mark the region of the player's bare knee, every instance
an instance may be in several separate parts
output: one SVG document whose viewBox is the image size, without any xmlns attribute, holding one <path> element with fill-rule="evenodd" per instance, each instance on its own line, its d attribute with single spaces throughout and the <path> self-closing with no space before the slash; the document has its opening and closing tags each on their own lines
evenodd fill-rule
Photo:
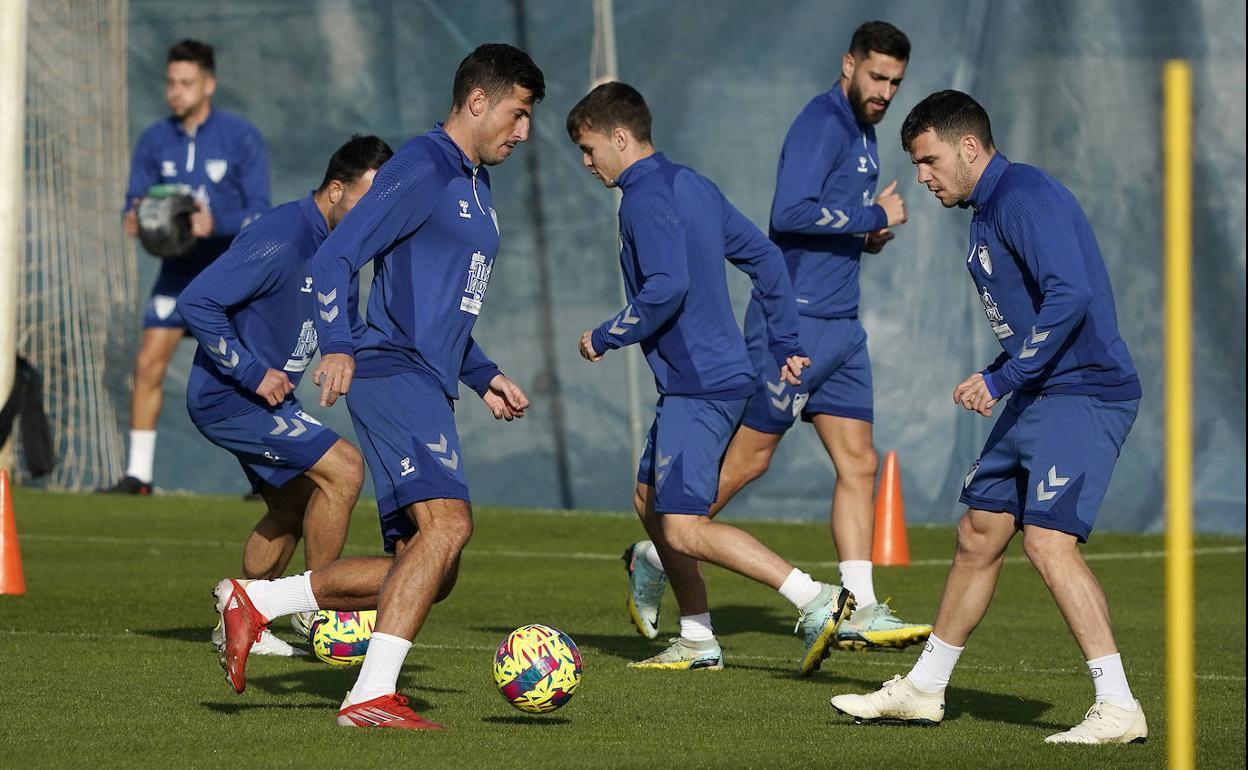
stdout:
<svg viewBox="0 0 1248 770">
<path fill-rule="evenodd" d="M 157 351 L 141 349 L 136 357 L 135 366 L 135 384 L 150 387 L 159 387 L 164 377 L 169 361 Z"/>
<path fill-rule="evenodd" d="M 1024 553 L 1046 582 L 1050 582 L 1050 578 L 1069 570 L 1071 558 L 1077 558 L 1077 549 L 1072 538 L 1054 537 L 1048 534 L 1032 532 L 1026 532 L 1023 539 Z"/>
<path fill-rule="evenodd" d="M 838 481 L 844 479 L 873 485 L 878 468 L 878 457 L 873 448 L 868 446 L 860 450 L 843 453 L 838 459 L 836 467 Z"/>
<path fill-rule="evenodd" d="M 695 558 L 700 558 L 700 529 L 701 517 L 678 514 L 669 514 L 662 517 L 662 524 L 663 534 L 672 548 L 683 555 Z"/>
<path fill-rule="evenodd" d="M 974 518 L 968 514 L 960 520 L 957 530 L 957 556 L 961 560 L 975 563 L 989 561 L 996 556 L 996 549 L 991 542 L 989 534 L 976 526 Z"/>
<path fill-rule="evenodd" d="M 438 528 L 439 532 L 455 553 L 461 552 L 473 536 L 474 526 L 471 514 L 466 511 L 461 515 L 448 516 L 438 522 Z"/>
</svg>

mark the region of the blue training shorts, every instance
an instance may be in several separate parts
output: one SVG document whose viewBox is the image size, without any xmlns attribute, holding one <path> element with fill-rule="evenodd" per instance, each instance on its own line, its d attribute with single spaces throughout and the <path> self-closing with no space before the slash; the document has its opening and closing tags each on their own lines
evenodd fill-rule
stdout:
<svg viewBox="0 0 1248 770">
<path fill-rule="evenodd" d="M 752 300 L 747 311 L 745 325 L 747 344 L 756 373 L 756 390 L 746 409 L 743 425 L 762 432 L 782 435 L 791 427 L 799 415 L 808 422 L 817 413 L 873 422 L 873 387 L 866 332 L 858 318 L 826 319 L 798 316 L 801 345 L 813 364 L 802 372 L 802 384 L 794 387 L 779 378 L 779 367 L 767 346 L 767 329 L 761 306 Z"/>
<path fill-rule="evenodd" d="M 967 473 L 960 502 L 980 510 L 1010 512 L 1024 525 L 1033 525 L 1074 535 L 1081 542 L 1086 542 L 1105 494 L 1120 450 L 1131 429 L 1138 410 L 1139 400 L 1105 401 L 1089 395 L 1031 395 L 1015 393 L 1008 399 L 988 438 L 980 456 Z"/>
<path fill-rule="evenodd" d="M 303 411 L 300 403 L 293 396 L 272 410 L 257 405 L 246 411 L 214 422 L 202 424 L 192 419 L 199 431 L 214 444 L 223 448 L 235 455 L 249 480 L 253 492 L 259 492 L 263 484 L 281 487 L 310 468 L 325 455 L 338 439 L 337 434 Z"/>
<path fill-rule="evenodd" d="M 163 265 L 154 284 L 143 314 L 143 328 L 179 328 L 186 329 L 189 335 L 189 329 L 177 306 L 177 299 L 198 273 L 185 270 L 176 270 Z"/>
<path fill-rule="evenodd" d="M 454 419 L 453 402 L 430 376 L 416 372 L 405 372 L 388 376 L 354 379 L 346 398 L 362 452 L 372 476 L 381 522 L 383 545 L 387 552 L 393 552 L 395 540 L 409 538 L 417 532 L 416 524 L 404 509 L 413 503 L 436 499 L 470 500 L 464 464 Z"/>
<path fill-rule="evenodd" d="M 655 488 L 655 511 L 661 513 L 707 515 L 717 495 L 720 467 L 729 442 L 739 423 L 748 399 L 713 400 L 676 396 L 660 396 L 656 408 L 656 418 L 650 429 L 636 480 Z"/>
</svg>

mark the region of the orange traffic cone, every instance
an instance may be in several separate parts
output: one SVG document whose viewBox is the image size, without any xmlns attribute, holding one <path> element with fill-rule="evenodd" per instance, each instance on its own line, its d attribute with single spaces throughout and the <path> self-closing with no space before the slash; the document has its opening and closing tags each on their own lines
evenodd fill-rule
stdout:
<svg viewBox="0 0 1248 770">
<path fill-rule="evenodd" d="M 875 500 L 875 518 L 872 561 L 876 566 L 909 566 L 910 558 L 904 516 L 904 503 L 902 493 L 900 472 L 896 452 L 890 451 L 886 454 Z"/>
<path fill-rule="evenodd" d="M 26 590 L 19 548 L 8 474 L 7 470 L 0 469 L 0 594 L 22 595 Z"/>
</svg>

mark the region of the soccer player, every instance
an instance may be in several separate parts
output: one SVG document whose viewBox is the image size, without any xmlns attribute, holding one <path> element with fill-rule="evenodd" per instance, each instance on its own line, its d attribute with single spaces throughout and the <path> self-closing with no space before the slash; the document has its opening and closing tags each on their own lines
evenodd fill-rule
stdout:
<svg viewBox="0 0 1248 770">
<path fill-rule="evenodd" d="M 913 108 L 902 125 L 902 142 L 917 170 L 917 178 L 946 206 L 973 209 L 966 263 L 991 328 L 1005 350 L 989 366 L 970 375 L 952 391 L 954 404 L 987 417 L 1009 395 L 980 455 L 967 472 L 960 501 L 969 507 L 958 526 L 958 544 L 930 639 L 912 670 L 869 695 L 839 695 L 830 704 L 861 721 L 888 720 L 936 724 L 944 717 L 944 691 L 970 634 L 984 617 L 996 586 L 1008 543 L 1021 529 L 1026 554 L 1048 587 L 1087 662 L 1096 698 L 1081 724 L 1045 739 L 1050 743 L 1121 743 L 1145 741 L 1148 729 L 1142 708 L 1131 692 L 1114 639 L 1105 594 L 1077 548 L 1089 536 L 1117 458 L 1135 418 L 1141 393 L 1138 376 L 1118 329 L 1111 283 L 1090 224 L 1076 198 L 1055 179 L 1034 166 L 1011 162 L 994 147 L 988 113 L 967 94 L 948 90 L 930 95 Z"/>
<path fill-rule="evenodd" d="M 853 34 L 837 85 L 810 101 L 792 124 L 782 148 L 771 214 L 770 238 L 782 249 L 796 291 L 802 345 L 814 362 L 798 386 L 779 379 L 770 355 L 763 309 L 756 296 L 750 303 L 745 322 L 747 343 L 756 371 L 756 389 L 727 451 L 710 515 L 715 516 L 740 490 L 767 470 L 781 439 L 799 416 L 813 425 L 837 472 L 830 516 L 842 584 L 854 594 L 858 608 L 838 629 L 836 643 L 841 648 L 903 647 L 926 639 L 932 626 L 903 621 L 875 596 L 871 558 L 874 520 L 872 500 L 877 461 L 872 439 L 873 391 L 865 330 L 858 318 L 860 253 L 878 253 L 894 236 L 890 228 L 906 221 L 904 202 L 892 182 L 876 197 L 879 157 L 874 126 L 882 120 L 904 77 L 911 47 L 904 33 L 884 21 L 865 22 Z M 655 638 L 664 579 L 657 555 L 648 542 L 631 545 L 624 557 L 630 580 L 629 614 L 641 635 Z"/>
<path fill-rule="evenodd" d="M 545 94 L 543 74 L 525 52 L 506 44 L 485 44 L 468 54 L 455 73 L 450 117 L 429 132 L 408 142 L 379 172 L 369 193 L 322 245 L 314 260 L 313 283 L 322 360 L 314 375 L 325 407 L 344 394 L 375 486 L 385 548 L 396 556 L 341 560 L 308 574 L 248 584 L 223 579 L 215 591 L 228 638 L 222 663 L 236 692 L 244 690 L 246 659 L 252 642 L 273 617 L 319 609 L 379 609 L 376 624 L 359 677 L 337 713 L 339 725 L 423 729 L 443 727 L 418 715 L 396 690 L 402 664 L 433 603 L 449 594 L 456 580 L 460 553 L 474 530 L 464 467 L 453 411 L 460 380 L 479 393 L 497 419 L 521 418 L 530 403 L 520 388 L 499 371 L 472 338 L 500 242 L 487 167 L 502 163 L 529 134 L 532 110 Z M 370 260 L 375 269 L 366 322 L 352 331 L 348 296 L 352 278 Z"/>
<path fill-rule="evenodd" d="M 143 335 L 136 355 L 130 411 L 129 458 L 124 477 L 106 492 L 143 495 L 152 493 L 157 422 L 162 408 L 164 375 L 181 339 L 189 333 L 179 306 L 180 293 L 200 271 L 224 252 L 244 225 L 270 209 L 269 164 L 261 132 L 241 117 L 212 107 L 216 86 L 214 49 L 209 45 L 188 38 L 170 47 L 167 56 L 165 92 L 171 115 L 149 126 L 140 137 L 134 151 L 128 185 L 124 227 L 129 236 L 138 236 L 137 206 L 152 186 L 159 183 L 186 185 L 192 189 L 198 209 L 191 217 L 191 232 L 198 240 L 189 254 L 163 260 L 143 317 Z"/>
<path fill-rule="evenodd" d="M 704 177 L 656 152 L 651 140 L 651 114 L 641 94 L 629 85 L 611 81 L 592 90 L 570 112 L 566 124 L 569 137 L 581 149 L 583 165 L 606 187 L 619 187 L 623 193 L 619 214 L 622 268 L 629 303 L 621 312 L 581 336 L 580 354 L 593 363 L 619 347 L 639 343 L 655 376 L 659 399 L 638 473 L 634 504 L 670 578 L 681 610 L 681 634 L 665 651 L 631 666 L 667 669 L 722 669 L 723 654 L 713 632 L 698 561 L 710 562 L 770 586 L 795 605 L 806 644 L 798 674 L 806 677 L 818 668 L 839 625 L 852 611 L 854 598 L 840 586 L 821 583 L 789 564 L 745 531 L 712 520 L 709 514 L 717 487 L 720 461 L 754 387 L 753 368 L 732 311 L 723 264 L 725 258 L 748 275 L 767 327 L 773 376 L 795 385 L 808 362 L 799 343 L 793 290 L 778 249 Z"/>
<path fill-rule="evenodd" d="M 199 345 L 189 378 L 186 403 L 194 425 L 212 442 L 236 455 L 253 489 L 269 506 L 244 546 L 242 576 L 246 579 L 281 577 L 302 535 L 307 568 L 315 570 L 339 558 L 363 478 L 363 461 L 357 449 L 305 412 L 293 392 L 317 349 L 311 261 L 319 246 L 370 187 L 377 169 L 394 153 L 376 136 L 355 136 L 333 154 L 320 187 L 301 200 L 279 206 L 249 226 L 224 253 L 195 278 L 182 293 L 181 312 Z M 252 650 L 256 654 L 293 655 L 295 649 L 266 630 Z M 219 627 L 212 635 L 217 648 L 224 646 L 224 630 Z M 306 635 L 306 624 L 295 627 Z"/>
</svg>

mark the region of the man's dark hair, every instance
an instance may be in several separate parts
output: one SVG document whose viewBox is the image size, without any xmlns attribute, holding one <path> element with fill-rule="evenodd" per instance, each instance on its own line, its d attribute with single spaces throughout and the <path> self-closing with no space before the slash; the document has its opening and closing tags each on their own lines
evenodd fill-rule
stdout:
<svg viewBox="0 0 1248 770">
<path fill-rule="evenodd" d="M 575 142 L 581 133 L 590 130 L 605 134 L 618 127 L 626 128 L 638 142 L 651 143 L 652 115 L 640 91 L 629 85 L 615 80 L 599 85 L 582 98 L 573 108 L 567 117 L 566 126 L 570 138 Z"/>
<path fill-rule="evenodd" d="M 462 107 L 473 90 L 480 87 L 493 105 L 512 93 L 512 87 L 518 85 L 532 92 L 534 103 L 540 102 L 546 93 L 543 73 L 526 52 L 508 44 L 482 44 L 464 58 L 457 68 L 453 83 L 453 109 Z"/>
<path fill-rule="evenodd" d="M 212 46 L 203 42 L 187 38 L 171 46 L 168 52 L 166 63 L 179 62 L 190 62 L 199 65 L 202 70 L 210 74 L 215 74 L 215 61 L 214 50 Z"/>
<path fill-rule="evenodd" d="M 393 156 L 393 151 L 385 142 L 376 136 L 355 134 L 332 155 L 323 180 L 318 190 L 325 190 L 331 182 L 335 180 L 349 186 L 370 170 L 378 169 Z"/>
<path fill-rule="evenodd" d="M 852 35 L 849 51 L 857 60 L 866 59 L 872 52 L 885 55 L 901 61 L 908 61 L 910 55 L 911 45 L 907 36 L 899 29 L 886 21 L 870 21 L 859 26 Z"/>
<path fill-rule="evenodd" d="M 929 95 L 917 104 L 906 117 L 901 128 L 902 148 L 909 153 L 912 141 L 929 129 L 933 129 L 941 140 L 955 146 L 962 137 L 969 135 L 975 136 L 984 148 L 990 150 L 995 149 L 989 117 L 985 110 L 970 95 L 954 90 L 944 90 Z"/>
</svg>

